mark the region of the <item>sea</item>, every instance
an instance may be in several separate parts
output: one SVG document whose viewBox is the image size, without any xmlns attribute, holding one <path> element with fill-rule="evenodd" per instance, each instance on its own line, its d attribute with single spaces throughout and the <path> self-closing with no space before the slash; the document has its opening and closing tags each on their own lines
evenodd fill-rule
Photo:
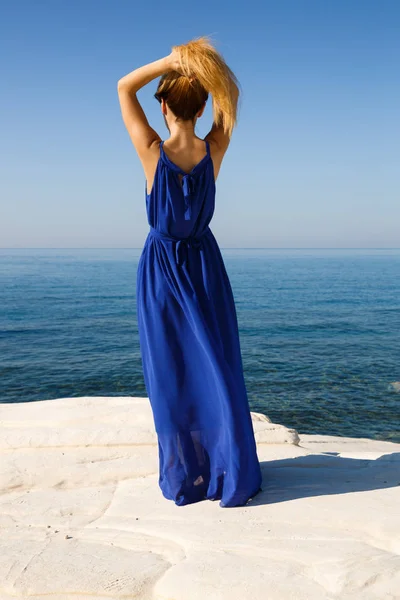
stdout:
<svg viewBox="0 0 400 600">
<path fill-rule="evenodd" d="M 324 434 L 400 442 L 400 249 L 234 249 L 220 247 L 235 297 L 245 380 L 251 410 L 265 414 L 274 422 L 296 429 L 301 434 Z M 142 370 L 136 315 L 136 272 L 141 249 L 69 249 L 0 249 L 0 403 L 12 403 L 86 396 L 147 396 Z"/>
</svg>

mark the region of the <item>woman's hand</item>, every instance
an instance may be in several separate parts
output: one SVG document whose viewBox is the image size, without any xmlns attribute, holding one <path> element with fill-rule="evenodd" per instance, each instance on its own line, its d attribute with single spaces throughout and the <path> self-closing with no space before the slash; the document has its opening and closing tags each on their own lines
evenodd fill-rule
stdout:
<svg viewBox="0 0 400 600">
<path fill-rule="evenodd" d="M 176 71 L 182 75 L 185 75 L 182 71 L 179 58 L 179 54 L 176 50 L 172 50 L 172 51 L 168 56 L 168 62 L 170 69 Z"/>
<path fill-rule="evenodd" d="M 180 61 L 179 56 L 180 56 L 178 52 L 176 50 L 172 50 L 172 51 L 169 56 L 168 54 L 167 60 L 171 70 L 177 71 L 180 75 L 188 77 L 191 82 L 195 79 L 195 75 L 194 74 L 188 75 L 187 73 L 183 72 Z"/>
<path fill-rule="evenodd" d="M 188 77 L 190 82 L 194 81 L 196 78 L 195 74 L 189 74 L 186 72 L 184 72 L 181 66 L 179 53 L 173 49 L 169 55 L 167 55 L 165 59 L 169 70 L 178 72 L 181 76 Z"/>
</svg>

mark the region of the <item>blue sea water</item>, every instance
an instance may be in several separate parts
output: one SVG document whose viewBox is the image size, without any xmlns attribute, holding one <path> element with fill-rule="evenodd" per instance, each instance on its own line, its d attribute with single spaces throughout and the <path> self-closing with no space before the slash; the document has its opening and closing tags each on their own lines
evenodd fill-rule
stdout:
<svg viewBox="0 0 400 600">
<path fill-rule="evenodd" d="M 299 432 L 373 438 L 400 442 L 400 393 L 392 383 L 400 381 L 400 249 L 221 249 L 236 300 L 244 370 L 251 409 L 266 414 L 275 422 L 296 428 Z M 0 249 L 0 402 L 5 403 L 82 396 L 147 396 L 142 373 L 136 317 L 135 282 L 140 249 Z"/>
</svg>

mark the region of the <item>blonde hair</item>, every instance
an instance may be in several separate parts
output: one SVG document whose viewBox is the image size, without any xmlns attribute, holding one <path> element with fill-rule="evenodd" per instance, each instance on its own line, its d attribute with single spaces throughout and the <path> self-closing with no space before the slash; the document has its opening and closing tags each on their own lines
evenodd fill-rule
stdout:
<svg viewBox="0 0 400 600">
<path fill-rule="evenodd" d="M 177 52 L 181 72 L 173 71 L 167 72 L 161 77 L 157 90 L 154 95 L 160 103 L 162 97 L 179 120 L 193 120 L 208 98 L 210 92 L 212 96 L 213 116 L 215 124 L 223 126 L 224 132 L 231 136 L 237 121 L 237 93 L 235 93 L 240 87 L 236 76 L 228 66 L 220 53 L 215 49 L 208 36 L 202 36 L 181 45 L 173 46 L 171 50 Z"/>
</svg>

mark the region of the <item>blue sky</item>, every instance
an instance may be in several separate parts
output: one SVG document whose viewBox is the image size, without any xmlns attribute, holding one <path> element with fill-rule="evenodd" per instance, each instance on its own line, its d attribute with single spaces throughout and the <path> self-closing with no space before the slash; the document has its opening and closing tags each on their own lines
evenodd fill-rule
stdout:
<svg viewBox="0 0 400 600">
<path fill-rule="evenodd" d="M 400 246 L 400 82 L 398 66 L 400 62 L 400 3 L 395 0 L 310 0 L 262 2 L 145 2 L 73 0 L 14 1 L 2 2 L 0 26 L 1 74 L 0 149 L 1 155 L 0 246 L 18 248 L 106 247 L 142 248 L 148 229 L 145 205 L 143 168 L 122 122 L 117 95 L 117 80 L 137 67 L 167 55 L 173 46 L 201 35 L 210 35 L 238 78 L 243 89 L 238 123 L 218 177 L 216 207 L 211 227 L 221 247 L 312 248 L 388 248 Z M 168 135 L 157 101 L 153 98 L 157 78 L 137 93 L 150 122 L 164 140 Z M 204 138 L 212 125 L 211 103 L 198 123 L 197 134 Z"/>
</svg>

